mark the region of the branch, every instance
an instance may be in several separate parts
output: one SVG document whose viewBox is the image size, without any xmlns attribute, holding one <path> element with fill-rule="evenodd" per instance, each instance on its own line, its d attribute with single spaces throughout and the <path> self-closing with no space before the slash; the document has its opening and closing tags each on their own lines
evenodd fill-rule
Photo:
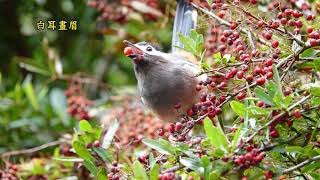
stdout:
<svg viewBox="0 0 320 180">
<path fill-rule="evenodd" d="M 320 155 L 316 155 L 318 156 L 315 156 L 300 163 L 285 170 L 282 172 L 285 174 L 289 173 L 298 169 L 314 161 L 320 160 Z"/>
<path fill-rule="evenodd" d="M 0 156 L 3 157 L 7 157 L 19 155 L 26 154 L 31 154 L 41 150 L 45 149 L 49 147 L 55 146 L 63 143 L 67 143 L 69 141 L 63 140 L 59 140 L 51 142 L 50 142 L 39 146 L 28 149 L 17 150 L 13 151 L 6 152 L 1 154 Z"/>
<path fill-rule="evenodd" d="M 232 25 L 229 22 L 222 19 L 213 13 L 201 7 L 200 7 L 193 3 L 190 4 L 196 9 L 199 10 L 205 14 L 206 14 L 210 17 L 217 21 L 220 25 L 223 25 L 229 27 Z M 262 39 L 261 38 L 257 38 L 257 40 L 261 43 L 265 45 L 268 45 L 268 43 Z M 243 29 L 239 27 L 239 29 L 242 33 L 246 34 L 248 33 L 247 30 Z"/>
<path fill-rule="evenodd" d="M 243 144 L 245 144 L 251 141 L 258 133 L 260 131 L 267 127 L 277 120 L 279 118 L 285 114 L 285 112 L 283 112 L 273 118 L 272 120 L 267 123 L 263 126 L 261 127 L 256 131 L 249 137 L 248 138 Z M 291 106 L 287 109 L 289 111 L 293 109 L 295 107 L 301 104 L 307 100 L 312 96 L 310 95 L 309 95 L 305 97 L 300 100 Z M 239 148 L 242 147 L 241 145 Z"/>
</svg>

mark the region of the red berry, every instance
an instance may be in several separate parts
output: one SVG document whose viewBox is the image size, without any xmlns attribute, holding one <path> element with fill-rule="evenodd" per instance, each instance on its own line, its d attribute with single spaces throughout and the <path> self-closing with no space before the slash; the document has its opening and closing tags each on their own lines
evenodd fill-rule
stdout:
<svg viewBox="0 0 320 180">
<path fill-rule="evenodd" d="M 310 35 L 311 32 L 313 32 L 313 28 L 310 26 L 307 27 L 307 31 Z"/>
<path fill-rule="evenodd" d="M 158 130 L 158 135 L 160 136 L 164 136 L 165 133 L 164 128 L 163 130 L 162 128 Z"/>
<path fill-rule="evenodd" d="M 270 58 L 271 59 L 267 59 L 265 64 L 267 65 L 265 66 L 272 66 L 273 62 L 274 61 Z"/>
<path fill-rule="evenodd" d="M 226 11 L 222 10 L 218 12 L 217 15 L 218 17 L 223 18 L 225 14 L 225 12 Z"/>
<path fill-rule="evenodd" d="M 286 18 L 281 18 L 280 22 L 281 22 L 282 25 L 286 25 L 288 21 Z"/>
<path fill-rule="evenodd" d="M 175 127 L 173 123 L 170 123 L 168 129 L 170 133 L 174 133 L 175 131 Z"/>
<path fill-rule="evenodd" d="M 255 74 L 258 74 L 256 75 L 261 74 L 262 74 L 263 69 L 259 67 L 255 67 L 255 69 L 253 70 Z"/>
<path fill-rule="evenodd" d="M 237 97 L 236 95 L 237 100 L 241 100 L 245 98 L 246 97 L 246 93 L 245 92 L 242 92 L 238 93 Z"/>
<path fill-rule="evenodd" d="M 245 80 L 246 78 L 246 81 L 250 82 L 253 81 L 253 76 L 251 75 L 247 75 L 249 76 L 246 76 Z"/>
<path fill-rule="evenodd" d="M 124 54 L 127 56 L 131 55 L 133 52 L 132 48 L 130 47 L 126 47 L 124 50 Z"/>
<path fill-rule="evenodd" d="M 318 44 L 317 40 L 315 39 L 311 39 L 310 41 L 310 45 L 313 46 L 317 46 Z"/>
<path fill-rule="evenodd" d="M 273 77 L 273 73 L 271 72 L 267 72 L 266 77 L 268 78 L 266 79 L 271 79 Z"/>
<path fill-rule="evenodd" d="M 181 108 L 181 103 L 176 103 L 174 106 L 175 109 L 177 109 Z"/>
<path fill-rule="evenodd" d="M 258 101 L 257 104 L 258 107 L 263 107 L 264 106 L 264 102 L 262 101 Z"/>
<path fill-rule="evenodd" d="M 246 176 L 244 176 L 240 179 L 243 180 L 248 180 L 248 177 Z"/>
<path fill-rule="evenodd" d="M 238 24 L 234 22 L 232 22 L 230 26 L 230 30 L 231 28 L 233 30 L 237 28 Z"/>
<path fill-rule="evenodd" d="M 239 71 L 238 73 L 237 71 L 237 75 L 238 79 L 242 79 L 244 75 L 244 72 L 243 71 Z"/>
<path fill-rule="evenodd" d="M 251 5 L 252 4 L 256 4 L 257 2 L 257 0 L 250 0 Z"/>
<path fill-rule="evenodd" d="M 270 136 L 273 138 L 278 138 L 279 136 L 279 135 L 278 131 L 274 130 L 270 132 Z"/>
<path fill-rule="evenodd" d="M 299 109 L 295 109 L 293 112 L 293 116 L 298 119 L 299 118 L 303 117 L 302 116 L 302 114 Z"/>
<path fill-rule="evenodd" d="M 272 42 L 272 47 L 275 48 L 277 48 L 279 45 L 279 41 L 275 40 Z"/>
<path fill-rule="evenodd" d="M 288 26 L 295 26 L 296 24 L 294 20 L 289 20 L 288 24 L 290 25 Z"/>
<path fill-rule="evenodd" d="M 99 140 L 95 140 L 93 145 L 95 146 L 93 147 L 100 147 L 100 141 Z"/>
<path fill-rule="evenodd" d="M 300 13 L 301 12 L 295 11 L 294 11 L 292 15 L 296 18 L 299 18 L 301 16 Z"/>
<path fill-rule="evenodd" d="M 265 82 L 265 78 L 263 77 L 261 77 L 257 79 L 256 82 L 258 85 L 263 85 Z"/>
<path fill-rule="evenodd" d="M 300 28 L 304 25 L 303 24 L 301 20 L 299 20 L 295 22 L 295 26 L 299 28 Z"/>
<path fill-rule="evenodd" d="M 258 27 L 262 27 L 264 24 L 265 23 L 261 20 L 259 21 L 258 22 Z"/>
<path fill-rule="evenodd" d="M 178 122 L 177 122 L 175 126 L 175 130 L 178 131 L 180 131 L 183 127 L 182 123 Z"/>
<path fill-rule="evenodd" d="M 293 125 L 293 121 L 288 121 L 286 122 L 289 127 L 291 127 Z"/>
<path fill-rule="evenodd" d="M 287 9 L 283 12 L 288 16 L 290 16 L 292 14 L 293 10 L 291 9 Z"/>
<path fill-rule="evenodd" d="M 198 84 L 196 87 L 196 90 L 199 91 L 202 89 L 202 86 Z"/>
<path fill-rule="evenodd" d="M 266 31 L 263 33 L 263 37 L 268 40 L 270 40 L 272 38 L 272 34 L 268 31 Z"/>
<path fill-rule="evenodd" d="M 264 175 L 266 178 L 267 179 L 272 179 L 273 175 L 272 171 L 264 171 Z"/>
</svg>

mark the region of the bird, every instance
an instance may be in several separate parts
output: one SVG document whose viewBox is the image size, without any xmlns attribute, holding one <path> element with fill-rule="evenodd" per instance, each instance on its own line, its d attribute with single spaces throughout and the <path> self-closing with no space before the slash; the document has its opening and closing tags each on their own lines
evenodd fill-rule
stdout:
<svg viewBox="0 0 320 180">
<path fill-rule="evenodd" d="M 187 60 L 187 59 L 179 54 L 180 49 L 183 48 L 183 44 L 179 41 L 178 34 L 188 35 L 195 26 L 196 16 L 193 11 L 192 6 L 187 2 L 183 0 L 178 0 L 176 14 L 173 31 L 172 44 L 172 51 L 168 53 L 163 52 L 158 48 L 150 43 L 146 42 L 133 43 L 127 40 L 123 40 L 126 46 L 124 50 L 125 55 L 132 59 L 134 68 L 135 75 L 137 80 L 137 85 L 139 94 L 144 105 L 150 108 L 161 120 L 168 121 L 175 121 L 198 101 L 200 91 L 195 88 L 202 81 L 206 79 L 205 75 L 197 76 L 201 73 L 201 69 L 196 65 Z"/>
</svg>

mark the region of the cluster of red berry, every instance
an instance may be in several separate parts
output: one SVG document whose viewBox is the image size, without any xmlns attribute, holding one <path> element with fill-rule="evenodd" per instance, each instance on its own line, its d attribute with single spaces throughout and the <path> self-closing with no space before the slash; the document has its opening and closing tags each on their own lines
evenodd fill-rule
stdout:
<svg viewBox="0 0 320 180">
<path fill-rule="evenodd" d="M 5 170 L 0 170 L 0 178 L 3 180 L 17 180 L 19 179 L 17 175 L 17 171 L 18 169 L 17 165 L 13 164 L 9 164 L 6 168 Z"/>
<path fill-rule="evenodd" d="M 158 179 L 161 180 L 180 180 L 181 178 L 181 177 L 173 172 L 168 172 L 160 174 Z"/>
<path fill-rule="evenodd" d="M 252 146 L 247 146 L 246 148 L 247 152 L 248 153 L 237 156 L 234 156 L 233 158 L 233 162 L 238 166 L 243 169 L 246 169 L 250 167 L 251 166 L 255 166 L 259 164 L 264 158 L 265 154 L 264 152 L 261 152 L 257 149 Z"/>
<path fill-rule="evenodd" d="M 118 164 L 115 160 L 114 163 L 113 161 L 109 170 L 108 179 L 111 180 L 119 180 L 120 178 L 119 173 L 119 169 Z"/>
<path fill-rule="evenodd" d="M 125 23 L 127 20 L 127 16 L 132 9 L 131 6 L 132 0 L 121 0 L 119 5 L 119 2 L 109 2 L 102 0 L 91 0 L 86 4 L 90 7 L 98 9 L 97 10 L 101 15 L 100 14 L 100 19 L 104 20 L 117 22 L 120 23 Z M 141 2 L 154 9 L 160 10 L 160 8 L 157 1 L 155 0 L 140 0 Z M 144 17 L 150 20 L 156 20 L 158 17 L 153 14 L 147 13 L 146 12 Z"/>
<path fill-rule="evenodd" d="M 89 100 L 85 97 L 81 95 L 80 88 L 81 90 L 81 85 L 77 83 L 71 83 L 71 84 L 67 90 L 65 90 L 65 95 L 68 99 L 67 101 L 68 105 L 68 109 L 67 110 L 69 114 L 79 120 L 85 119 L 86 120 L 90 120 L 91 117 L 90 116 L 87 108 L 93 105 L 93 102 Z"/>
</svg>

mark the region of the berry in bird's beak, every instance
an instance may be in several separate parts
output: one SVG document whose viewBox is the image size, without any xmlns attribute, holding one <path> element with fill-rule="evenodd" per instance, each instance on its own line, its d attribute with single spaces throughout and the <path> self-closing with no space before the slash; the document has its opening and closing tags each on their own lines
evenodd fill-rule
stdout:
<svg viewBox="0 0 320 180">
<path fill-rule="evenodd" d="M 125 55 L 130 58 L 136 62 L 144 60 L 143 59 L 143 51 L 139 49 L 136 45 L 126 40 L 124 40 L 124 43 L 129 46 L 125 47 L 124 52 Z"/>
<path fill-rule="evenodd" d="M 125 55 L 128 56 L 132 54 L 133 52 L 132 48 L 130 47 L 125 47 L 124 52 Z"/>
</svg>

